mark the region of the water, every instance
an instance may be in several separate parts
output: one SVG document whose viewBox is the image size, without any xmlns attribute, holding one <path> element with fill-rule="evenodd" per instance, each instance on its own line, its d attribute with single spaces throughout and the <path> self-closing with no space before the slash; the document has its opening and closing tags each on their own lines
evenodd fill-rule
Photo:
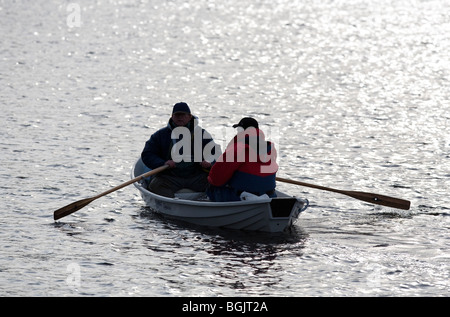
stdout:
<svg viewBox="0 0 450 317">
<path fill-rule="evenodd" d="M 2 212 L 0 227 L 0 296 L 449 296 L 450 129 L 450 3 L 446 1 L 261 1 L 79 1 L 70 7 L 68 1 L 0 1 L 0 95 L 1 141 L 0 192 Z M 56 223 L 52 219 L 53 211 L 79 199 L 90 197 L 128 180 L 129 171 L 151 133 L 166 123 L 173 103 L 186 100 L 205 126 L 219 142 L 226 143 L 225 129 L 245 115 L 255 116 L 278 143 L 280 176 L 335 188 L 374 192 L 411 200 L 411 210 L 403 211 L 371 205 L 342 195 L 280 183 L 281 190 L 310 199 L 311 205 L 290 232 L 274 235 L 194 228 L 163 220 L 145 208 L 133 185 L 100 199 Z"/>
</svg>

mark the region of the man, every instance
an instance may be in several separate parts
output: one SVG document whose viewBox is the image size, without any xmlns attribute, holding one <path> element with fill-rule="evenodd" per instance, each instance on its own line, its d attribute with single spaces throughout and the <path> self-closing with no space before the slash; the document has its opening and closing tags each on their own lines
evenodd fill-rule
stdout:
<svg viewBox="0 0 450 317">
<path fill-rule="evenodd" d="M 187 188 L 196 191 L 205 191 L 208 184 L 207 179 L 208 171 L 211 166 L 211 162 L 205 159 L 205 149 L 206 145 L 213 156 L 215 149 L 215 144 L 211 136 L 205 130 L 198 126 L 198 120 L 191 113 L 189 106 L 185 102 L 180 102 L 173 105 L 172 115 L 166 127 L 162 128 L 153 134 L 147 142 L 141 155 L 143 163 L 149 168 L 154 169 L 163 165 L 169 165 L 168 169 L 152 177 L 148 189 L 157 194 L 168 197 L 174 197 L 175 192 L 183 188 Z M 207 158 L 212 161 L 214 156 Z"/>
<path fill-rule="evenodd" d="M 207 193 L 211 201 L 238 201 L 242 192 L 247 192 L 260 196 L 266 194 L 270 197 L 275 197 L 275 190 L 276 183 L 275 179 L 278 166 L 276 162 L 276 150 L 273 143 L 265 140 L 264 134 L 259 128 L 258 122 L 254 118 L 246 117 L 232 127 L 239 129 L 238 133 L 228 145 L 224 153 L 220 156 L 211 169 L 208 178 L 209 186 Z"/>
</svg>

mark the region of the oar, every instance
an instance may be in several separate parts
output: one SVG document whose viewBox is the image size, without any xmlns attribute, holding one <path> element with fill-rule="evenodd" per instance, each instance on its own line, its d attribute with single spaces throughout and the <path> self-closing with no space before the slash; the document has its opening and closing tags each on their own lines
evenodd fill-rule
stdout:
<svg viewBox="0 0 450 317">
<path fill-rule="evenodd" d="M 342 190 L 306 183 L 292 180 L 279 177 L 276 177 L 276 180 L 282 182 L 303 186 L 322 190 L 329 191 L 342 194 L 364 201 L 371 203 L 400 209 L 409 210 L 410 206 L 410 201 L 378 194 L 356 191 L 352 191 Z"/>
<path fill-rule="evenodd" d="M 59 209 L 54 212 L 54 220 L 57 220 L 61 218 L 71 214 L 81 209 L 93 201 L 97 199 L 120 189 L 143 179 L 160 172 L 169 167 L 167 164 L 162 166 L 141 175 L 122 184 L 109 190 L 102 193 L 93 197 L 84 199 L 77 201 Z"/>
</svg>

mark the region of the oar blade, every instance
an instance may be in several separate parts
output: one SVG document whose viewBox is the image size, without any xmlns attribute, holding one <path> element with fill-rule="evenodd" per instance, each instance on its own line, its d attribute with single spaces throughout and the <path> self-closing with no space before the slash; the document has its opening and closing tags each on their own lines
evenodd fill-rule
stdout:
<svg viewBox="0 0 450 317">
<path fill-rule="evenodd" d="M 96 196 L 89 198 L 77 201 L 59 209 L 54 212 L 54 220 L 57 220 L 61 218 L 71 214 L 84 207 L 93 201 L 108 194 L 118 190 L 145 178 L 158 173 L 169 167 L 168 165 L 164 165 L 141 175 L 120 185 L 113 188 Z"/>
<path fill-rule="evenodd" d="M 351 197 L 374 204 L 381 205 L 394 208 L 406 210 L 410 210 L 410 201 L 393 197 L 372 193 L 353 191 L 340 191 L 344 194 Z"/>
<path fill-rule="evenodd" d="M 393 197 L 378 194 L 356 191 L 352 191 L 342 190 L 311 184 L 278 177 L 276 177 L 276 180 L 279 181 L 292 184 L 333 192 L 343 194 L 359 200 L 365 201 L 371 203 L 399 209 L 408 210 L 410 209 L 410 201 Z"/>
<path fill-rule="evenodd" d="M 77 201 L 59 209 L 54 212 L 54 220 L 57 220 L 71 214 L 84 207 L 93 201 L 96 197 L 92 198 L 89 198 Z"/>
</svg>

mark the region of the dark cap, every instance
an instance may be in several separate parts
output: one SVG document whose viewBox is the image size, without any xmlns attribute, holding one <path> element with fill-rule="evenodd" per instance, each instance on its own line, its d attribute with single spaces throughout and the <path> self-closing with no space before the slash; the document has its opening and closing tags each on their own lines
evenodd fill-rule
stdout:
<svg viewBox="0 0 450 317">
<path fill-rule="evenodd" d="M 191 112 L 189 106 L 184 102 L 179 102 L 174 105 L 173 108 L 172 114 L 179 112 L 181 112 L 191 114 Z"/>
<path fill-rule="evenodd" d="M 239 121 L 239 123 L 233 125 L 233 128 L 241 127 L 245 129 L 244 130 L 248 128 L 249 127 L 253 127 L 257 129 L 259 128 L 258 123 L 256 120 L 250 117 L 245 117 Z"/>
</svg>

